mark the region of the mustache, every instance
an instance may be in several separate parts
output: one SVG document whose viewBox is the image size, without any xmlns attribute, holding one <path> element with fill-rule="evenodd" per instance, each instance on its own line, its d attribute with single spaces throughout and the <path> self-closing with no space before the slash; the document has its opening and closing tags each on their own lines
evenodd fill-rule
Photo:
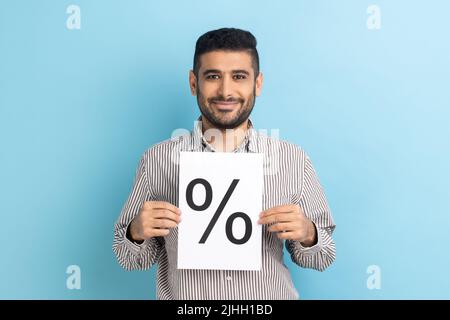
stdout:
<svg viewBox="0 0 450 320">
<path fill-rule="evenodd" d="M 226 98 L 222 96 L 218 96 L 216 97 L 208 98 L 207 100 L 209 103 L 222 102 L 242 103 L 246 102 L 245 101 L 245 100 L 241 98 L 237 98 L 231 97 L 227 99 L 224 99 Z"/>
</svg>

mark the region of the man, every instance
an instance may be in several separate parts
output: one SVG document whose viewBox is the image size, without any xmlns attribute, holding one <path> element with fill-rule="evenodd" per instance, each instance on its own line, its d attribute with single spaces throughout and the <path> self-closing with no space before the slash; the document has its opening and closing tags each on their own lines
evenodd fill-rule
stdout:
<svg viewBox="0 0 450 320">
<path fill-rule="evenodd" d="M 300 147 L 256 132 L 249 118 L 257 96 L 261 93 L 263 76 L 259 69 L 259 60 L 254 36 L 249 32 L 237 29 L 226 28 L 208 32 L 197 39 L 193 68 L 190 72 L 189 81 L 192 94 L 196 96 L 201 115 L 193 131 L 188 135 L 164 141 L 147 150 L 143 155 L 138 167 L 132 191 L 115 226 L 113 249 L 121 265 L 128 270 L 149 268 L 158 262 L 157 281 L 157 299 L 298 299 L 298 294 L 292 282 L 290 274 L 283 262 L 283 242 L 295 263 L 302 267 L 323 270 L 335 260 L 335 245 L 331 236 L 335 226 L 323 191 L 310 159 Z M 264 174 L 263 210 L 259 220 L 263 227 L 262 266 L 261 271 L 177 269 L 177 227 L 181 220 L 182 214 L 178 208 L 178 160 L 180 151 L 227 152 L 249 152 L 264 153 L 264 162 L 279 163 L 271 174 Z M 220 135 L 206 133 L 219 130 Z"/>
</svg>

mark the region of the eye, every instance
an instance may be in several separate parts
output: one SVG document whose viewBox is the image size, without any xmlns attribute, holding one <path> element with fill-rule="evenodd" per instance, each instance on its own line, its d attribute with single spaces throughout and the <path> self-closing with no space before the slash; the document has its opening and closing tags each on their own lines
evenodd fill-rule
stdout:
<svg viewBox="0 0 450 320">
<path fill-rule="evenodd" d="M 206 79 L 211 79 L 215 80 L 220 78 L 219 75 L 215 74 L 211 74 L 209 75 L 208 76 L 207 74 Z"/>
<path fill-rule="evenodd" d="M 243 80 L 247 78 L 247 76 L 243 74 L 237 74 L 232 77 L 236 80 Z"/>
</svg>

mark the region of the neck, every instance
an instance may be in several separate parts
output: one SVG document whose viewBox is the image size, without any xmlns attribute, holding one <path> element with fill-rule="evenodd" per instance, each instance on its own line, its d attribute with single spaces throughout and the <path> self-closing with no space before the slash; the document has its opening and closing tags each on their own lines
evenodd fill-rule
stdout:
<svg viewBox="0 0 450 320">
<path fill-rule="evenodd" d="M 241 125 L 233 129 L 220 129 L 215 127 L 202 115 L 202 128 L 203 134 L 207 142 L 216 150 L 220 152 L 231 152 L 235 150 L 244 140 L 248 130 L 248 119 L 244 121 Z"/>
</svg>

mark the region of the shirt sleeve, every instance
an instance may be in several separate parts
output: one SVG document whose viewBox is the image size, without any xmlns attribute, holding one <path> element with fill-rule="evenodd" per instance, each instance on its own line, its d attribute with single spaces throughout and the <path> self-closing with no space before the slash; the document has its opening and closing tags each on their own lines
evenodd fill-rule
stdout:
<svg viewBox="0 0 450 320">
<path fill-rule="evenodd" d="M 322 271 L 332 264 L 336 257 L 335 244 L 332 236 L 335 226 L 323 189 L 310 159 L 304 152 L 304 165 L 302 177 L 302 186 L 300 198 L 298 203 L 307 217 L 311 220 L 316 228 L 317 234 L 317 243 L 310 247 L 305 247 L 301 245 L 300 241 L 286 240 L 286 247 L 291 256 L 293 262 L 302 267 L 314 269 Z"/>
<path fill-rule="evenodd" d="M 144 153 L 140 160 L 135 176 L 134 183 L 130 194 L 122 209 L 121 213 L 115 224 L 114 231 L 113 250 L 120 265 L 127 270 L 142 270 L 149 269 L 153 264 L 157 262 L 160 255 L 163 249 L 164 241 L 163 237 L 157 237 L 146 239 L 143 243 L 139 244 L 129 240 L 126 236 L 128 226 L 139 211 L 144 201 L 151 201 L 153 199 L 148 182 L 145 165 L 148 158 L 148 153 Z"/>
</svg>

